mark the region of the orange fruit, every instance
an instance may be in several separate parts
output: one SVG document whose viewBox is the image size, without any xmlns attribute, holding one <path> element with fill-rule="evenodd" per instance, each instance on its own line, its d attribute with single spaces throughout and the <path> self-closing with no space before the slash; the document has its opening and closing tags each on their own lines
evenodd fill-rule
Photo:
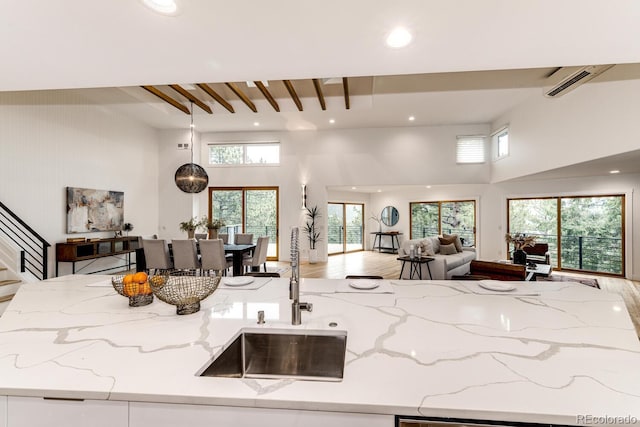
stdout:
<svg viewBox="0 0 640 427">
<path fill-rule="evenodd" d="M 138 290 L 139 294 L 146 295 L 148 295 L 152 293 L 152 291 L 150 285 L 148 281 L 145 281 L 145 282 L 139 285 L 139 289 Z"/>
<path fill-rule="evenodd" d="M 124 276 L 123 281 L 123 285 L 125 285 L 130 284 L 134 282 L 134 274 L 128 274 Z"/>
<path fill-rule="evenodd" d="M 137 283 L 141 283 L 139 284 L 146 282 L 148 278 L 147 274 L 144 272 L 138 272 L 133 275 L 133 280 Z"/>
<path fill-rule="evenodd" d="M 123 293 L 127 296 L 133 296 L 138 295 L 140 285 L 132 280 L 128 282 L 130 283 L 125 283 L 123 289 Z"/>
<path fill-rule="evenodd" d="M 165 281 L 163 277 L 161 276 L 154 276 L 150 279 L 151 285 L 152 285 L 156 287 L 161 287 L 164 285 Z"/>
</svg>

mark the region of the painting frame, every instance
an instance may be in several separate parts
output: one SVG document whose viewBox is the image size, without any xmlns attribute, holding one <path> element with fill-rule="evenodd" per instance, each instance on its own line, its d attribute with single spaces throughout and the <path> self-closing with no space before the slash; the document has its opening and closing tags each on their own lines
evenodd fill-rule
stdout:
<svg viewBox="0 0 640 427">
<path fill-rule="evenodd" d="M 66 204 L 67 218 L 66 226 L 68 234 L 114 231 L 122 230 L 124 223 L 124 192 L 111 190 L 101 190 L 76 187 L 66 187 L 67 205 Z"/>
</svg>

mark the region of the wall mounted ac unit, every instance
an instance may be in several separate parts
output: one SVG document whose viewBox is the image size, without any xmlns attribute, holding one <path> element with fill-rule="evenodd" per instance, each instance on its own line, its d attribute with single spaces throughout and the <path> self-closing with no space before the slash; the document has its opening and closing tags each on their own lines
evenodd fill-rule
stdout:
<svg viewBox="0 0 640 427">
<path fill-rule="evenodd" d="M 600 65 L 586 66 L 568 76 L 554 86 L 545 91 L 545 97 L 558 97 L 574 89 L 580 85 L 590 80 L 596 76 L 604 72 L 613 66 L 613 64 L 607 65 Z"/>
</svg>

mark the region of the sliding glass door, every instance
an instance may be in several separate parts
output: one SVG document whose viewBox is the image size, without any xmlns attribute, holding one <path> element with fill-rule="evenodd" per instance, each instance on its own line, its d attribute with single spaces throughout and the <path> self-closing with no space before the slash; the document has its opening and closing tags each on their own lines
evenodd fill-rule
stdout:
<svg viewBox="0 0 640 427">
<path fill-rule="evenodd" d="M 364 249 L 364 238 L 363 234 L 364 214 L 364 205 L 352 203 L 329 203 L 327 211 L 328 213 L 328 254 L 334 254 L 360 251 Z"/>
<path fill-rule="evenodd" d="M 508 199 L 508 230 L 512 233 L 524 233 L 538 236 L 537 241 L 549 243 L 552 262 L 555 268 L 561 269 L 624 275 L 624 213 L 625 195 L 603 196 L 554 197 L 527 199 Z"/>
<path fill-rule="evenodd" d="M 221 219 L 226 223 L 226 227 L 220 231 L 231 234 L 240 233 L 253 233 L 254 244 L 259 236 L 269 236 L 269 243 L 267 255 L 269 260 L 278 260 L 278 187 L 212 188 L 209 191 L 209 216 L 215 219 Z"/>
</svg>

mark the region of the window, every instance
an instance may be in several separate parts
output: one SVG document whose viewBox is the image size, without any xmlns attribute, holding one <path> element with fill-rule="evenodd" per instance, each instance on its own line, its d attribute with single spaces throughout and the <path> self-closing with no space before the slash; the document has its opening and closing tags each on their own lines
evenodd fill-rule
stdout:
<svg viewBox="0 0 640 427">
<path fill-rule="evenodd" d="M 509 131 L 508 127 L 505 127 L 492 134 L 492 141 L 494 148 L 494 161 L 505 157 L 509 155 Z"/>
<path fill-rule="evenodd" d="M 280 144 L 276 142 L 267 142 L 263 143 L 217 143 L 208 145 L 208 151 L 209 165 L 274 165 L 280 163 L 279 150 Z"/>
<path fill-rule="evenodd" d="M 613 195 L 609 196 L 590 196 L 556 197 L 525 199 L 508 199 L 508 232 L 529 234 L 538 236 L 537 241 L 548 243 L 553 267 L 559 269 L 585 271 L 620 275 L 624 275 L 624 213 L 625 195 Z"/>
<path fill-rule="evenodd" d="M 461 164 L 480 163 L 485 163 L 485 139 L 481 136 L 459 136 L 457 139 L 457 149 L 456 151 L 457 163 Z"/>
<path fill-rule="evenodd" d="M 415 239 L 442 234 L 455 234 L 459 235 L 463 242 L 463 246 L 475 246 L 476 238 L 475 234 L 476 230 L 475 223 L 475 201 L 471 200 L 466 200 L 462 201 L 414 202 L 410 203 L 410 221 L 411 239 Z"/>
</svg>

